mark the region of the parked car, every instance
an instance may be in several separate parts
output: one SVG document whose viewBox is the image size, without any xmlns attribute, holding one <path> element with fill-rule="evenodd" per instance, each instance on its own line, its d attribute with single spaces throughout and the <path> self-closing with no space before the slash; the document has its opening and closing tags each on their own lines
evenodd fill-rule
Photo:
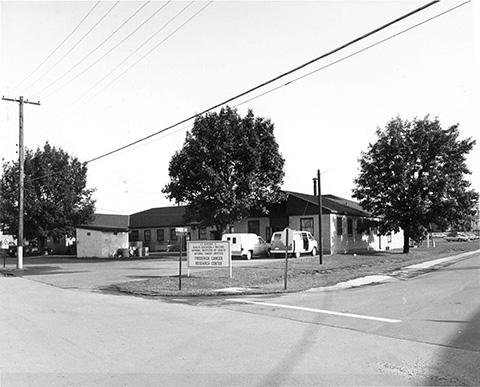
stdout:
<svg viewBox="0 0 480 387">
<path fill-rule="evenodd" d="M 265 256 L 269 257 L 271 248 L 270 244 L 266 242 L 263 238 L 253 233 L 227 233 L 222 236 L 222 241 L 229 241 L 230 243 L 232 256 L 239 256 L 244 257 L 249 260 L 253 257 Z"/>
<path fill-rule="evenodd" d="M 465 232 L 465 234 L 468 238 L 470 240 L 475 240 L 479 239 L 479 236 L 477 235 L 473 232 Z"/>
<path fill-rule="evenodd" d="M 33 244 L 28 244 L 30 245 L 25 245 L 23 248 L 23 256 L 34 256 L 45 255 L 49 255 L 53 253 L 53 250 L 49 248 L 44 248 L 42 252 L 40 252 L 40 250 L 37 245 Z M 15 244 L 11 244 L 10 246 L 9 244 L 9 249 L 8 253 L 10 257 L 17 257 L 17 247 Z"/>
<path fill-rule="evenodd" d="M 302 253 L 308 253 L 314 256 L 317 254 L 318 248 L 318 243 L 313 237 L 310 232 L 305 231 L 301 231 L 291 230 L 293 234 L 292 244 L 288 246 L 288 253 L 293 254 L 296 258 L 300 257 Z M 272 235 L 271 244 L 271 255 L 285 255 L 286 246 L 284 242 L 285 238 L 285 230 L 281 232 L 276 232 Z"/>
<path fill-rule="evenodd" d="M 447 235 L 447 233 L 443 232 L 434 232 L 431 234 L 433 238 L 445 238 Z"/>
<path fill-rule="evenodd" d="M 464 233 L 460 232 L 449 232 L 445 238 L 446 241 L 468 241 L 469 239 Z"/>
</svg>

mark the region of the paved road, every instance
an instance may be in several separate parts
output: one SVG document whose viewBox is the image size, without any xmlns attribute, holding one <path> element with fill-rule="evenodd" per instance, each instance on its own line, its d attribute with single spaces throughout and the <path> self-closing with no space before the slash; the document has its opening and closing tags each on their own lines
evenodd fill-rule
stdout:
<svg viewBox="0 0 480 387">
<path fill-rule="evenodd" d="M 295 385 L 480 385 L 480 341 L 480 256 L 476 255 L 440 270 L 405 280 L 363 288 L 326 292 L 320 291 L 273 297 L 155 300 L 63 289 L 22 278 L 0 278 L 0 355 L 0 386 L 111 385 L 133 386 L 180 385 L 256 385 L 260 386 Z"/>
</svg>

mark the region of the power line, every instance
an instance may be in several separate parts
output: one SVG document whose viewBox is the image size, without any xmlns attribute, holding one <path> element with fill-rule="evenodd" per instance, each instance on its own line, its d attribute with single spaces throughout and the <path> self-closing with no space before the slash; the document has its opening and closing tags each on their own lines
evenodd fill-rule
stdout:
<svg viewBox="0 0 480 387">
<path fill-rule="evenodd" d="M 37 94 L 40 94 L 51 87 L 60 80 L 62 79 L 82 63 L 100 48 L 106 43 L 122 28 L 134 17 L 144 8 L 151 2 L 149 0 L 143 4 L 132 14 L 119 26 L 112 32 L 100 43 L 93 49 L 89 52 L 79 61 L 70 68 L 59 77 L 38 92 Z"/>
<path fill-rule="evenodd" d="M 151 134 L 98 156 L 87 161 L 88 164 L 130 147 L 184 123 L 202 115 L 208 112 L 259 89 L 291 74 L 309 65 L 334 54 L 335 53 L 348 47 L 372 35 L 417 13 L 439 2 L 439 0 L 435 0 L 406 14 L 403 15 L 377 28 L 338 47 L 296 67 L 273 78 L 232 97 L 191 116 Z"/>
<path fill-rule="evenodd" d="M 93 99 L 98 95 L 124 75 L 131 69 L 139 63 L 165 42 L 194 18 L 199 14 L 214 1 L 210 1 L 204 6 L 191 16 L 184 22 L 174 30 L 161 41 L 154 46 L 141 57 L 136 61 L 128 67 L 116 77 L 108 83 L 90 98 Z M 190 4 L 194 2 L 192 1 Z"/>
<path fill-rule="evenodd" d="M 407 32 L 454 10 L 466 4 L 472 2 L 469 0 L 458 5 L 448 9 L 425 20 L 400 31 L 381 40 L 356 51 L 352 53 L 321 67 L 302 75 L 287 82 L 241 102 L 233 107 L 237 107 L 245 104 L 251 101 L 271 93 L 316 73 L 323 70 L 370 49 L 394 38 Z"/>
<path fill-rule="evenodd" d="M 289 85 L 290 84 L 314 74 L 335 64 L 345 60 L 369 49 L 400 35 L 420 26 L 439 17 L 451 12 L 454 10 L 471 2 L 471 0 L 468 0 L 458 5 L 448 9 L 423 21 L 405 29 L 377 42 L 359 50 L 351 54 L 345 56 L 335 61 L 285 83 L 279 86 L 234 105 L 233 107 L 238 107 L 250 101 L 261 97 L 272 92 Z M 135 142 L 111 152 L 109 153 L 111 154 L 132 146 L 158 135 L 166 132 L 181 124 L 178 123 L 163 129 L 149 136 L 147 136 Z M 167 136 L 193 127 L 190 123 L 189 125 L 179 128 L 159 138 L 142 145 L 147 145 Z M 61 172 L 53 172 L 51 173 L 34 179 L 30 179 L 31 181 L 56 174 Z M 107 156 L 103 155 L 85 162 L 88 163 L 92 162 Z M 200 113 L 191 117 L 196 117 L 205 113 Z M 184 122 L 189 120 L 186 119 Z"/>
<path fill-rule="evenodd" d="M 159 29 L 155 32 L 146 40 L 110 71 L 103 77 L 92 86 L 83 93 L 74 103 L 74 104 L 80 101 L 91 91 L 101 83 L 113 73 L 122 65 L 142 48 L 157 35 L 162 31 L 172 22 L 179 16 L 189 7 L 195 2 L 191 1 L 171 18 Z M 93 99 L 95 97 L 108 87 L 122 76 L 128 71 L 142 60 L 155 49 L 157 48 L 172 36 L 182 27 L 186 24 L 197 15 L 211 3 L 211 1 L 197 12 L 165 38 L 161 42 L 156 45 L 138 60 L 131 65 L 118 76 L 92 96 L 90 99 Z"/>
<path fill-rule="evenodd" d="M 440 13 L 389 36 L 379 41 L 367 46 L 341 58 L 300 76 L 276 87 L 254 96 L 248 99 L 233 105 L 234 109 L 251 101 L 262 97 L 287 86 L 300 80 L 308 77 L 320 71 L 328 68 L 345 60 L 357 55 L 383 43 L 431 21 L 458 8 L 471 2 L 471 0 L 469 0 Z M 169 134 L 173 134 L 185 130 L 193 128 L 193 124 L 189 124 L 189 125 L 179 128 L 155 140 L 146 143 L 143 145 L 148 145 L 163 138 Z M 323 174 L 331 170 L 331 169 L 320 173 Z"/>
<path fill-rule="evenodd" d="M 28 75 L 19 83 L 15 86 L 15 90 L 19 87 L 37 71 L 50 57 L 54 55 L 63 44 L 72 36 L 88 17 L 98 5 L 101 1 L 97 1 L 90 9 L 77 25 L 63 40 L 38 66 Z"/>
<path fill-rule="evenodd" d="M 67 85 L 75 80 L 86 72 L 94 66 L 109 54 L 122 44 L 134 34 L 149 21 L 163 9 L 172 1 L 169 0 L 145 20 L 135 29 L 119 42 L 115 45 L 99 58 L 71 79 L 63 84 L 55 90 L 47 95 L 49 96 L 57 92 Z M 98 81 L 94 86 L 105 79 L 105 77 Z M 81 99 L 85 93 L 79 98 Z M 135 52 L 139 49 L 137 48 Z M 91 90 L 90 88 L 87 92 Z M 109 73 L 107 76 L 111 74 Z"/>
<path fill-rule="evenodd" d="M 117 0 L 107 11 L 75 44 L 56 62 L 45 72 L 35 81 L 28 86 L 27 89 L 28 90 L 30 89 L 48 74 L 54 68 L 68 55 L 91 33 L 110 13 L 115 7 L 119 4 L 120 0 Z"/>
</svg>

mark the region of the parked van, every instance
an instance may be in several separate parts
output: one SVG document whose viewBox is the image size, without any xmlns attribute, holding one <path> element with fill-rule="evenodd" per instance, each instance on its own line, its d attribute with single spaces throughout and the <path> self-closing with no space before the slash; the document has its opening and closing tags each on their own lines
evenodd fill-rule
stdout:
<svg viewBox="0 0 480 387">
<path fill-rule="evenodd" d="M 222 241 L 230 241 L 231 251 L 232 256 L 239 256 L 247 258 L 249 260 L 255 256 L 270 256 L 270 244 L 264 241 L 262 237 L 252 233 L 230 233 L 222 235 Z"/>
<path fill-rule="evenodd" d="M 302 253 L 308 253 L 314 256 L 317 254 L 318 248 L 318 243 L 313 237 L 310 232 L 304 231 L 289 230 L 289 233 L 292 233 L 289 238 L 292 242 L 288 247 L 288 253 L 293 254 L 296 258 L 300 257 Z M 272 235 L 271 244 L 271 254 L 276 255 L 285 254 L 285 230 L 280 232 L 276 232 Z"/>
</svg>

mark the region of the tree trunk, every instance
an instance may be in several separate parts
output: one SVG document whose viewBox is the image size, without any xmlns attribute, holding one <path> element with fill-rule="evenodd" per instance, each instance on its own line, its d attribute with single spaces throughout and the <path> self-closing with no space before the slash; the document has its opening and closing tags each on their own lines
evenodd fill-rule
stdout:
<svg viewBox="0 0 480 387">
<path fill-rule="evenodd" d="M 409 254 L 410 244 L 410 236 L 408 232 L 404 229 L 404 238 L 403 249 L 403 253 L 407 254 L 408 252 Z"/>
<path fill-rule="evenodd" d="M 223 234 L 225 233 L 226 229 L 226 225 L 224 224 L 220 224 L 215 226 L 216 227 L 215 234 L 215 239 L 217 240 L 221 240 Z"/>
<path fill-rule="evenodd" d="M 38 237 L 38 244 L 39 254 L 43 254 L 44 249 L 45 251 L 46 246 L 47 238 L 45 237 Z"/>
</svg>

